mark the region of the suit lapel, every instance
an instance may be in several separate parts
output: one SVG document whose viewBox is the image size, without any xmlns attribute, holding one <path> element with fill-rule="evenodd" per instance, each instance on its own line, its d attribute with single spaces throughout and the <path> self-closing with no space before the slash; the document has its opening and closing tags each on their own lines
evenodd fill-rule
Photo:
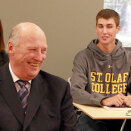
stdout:
<svg viewBox="0 0 131 131">
<path fill-rule="evenodd" d="M 15 116 L 18 121 L 23 125 L 24 119 L 24 112 L 22 108 L 20 99 L 19 98 L 16 90 L 15 85 L 12 79 L 11 75 L 9 71 L 8 64 L 6 64 L 2 69 L 0 72 L 1 76 L 0 74 L 0 91 L 3 97 L 7 103 L 9 107 Z"/>
<path fill-rule="evenodd" d="M 41 101 L 42 101 L 44 97 L 46 97 L 47 86 L 46 81 L 43 80 L 39 74 L 33 81 L 32 79 L 31 90 L 28 100 L 29 101 L 28 103 L 27 112 L 25 117 L 24 126 L 24 130 L 25 130 L 32 120 L 41 103 Z"/>
</svg>

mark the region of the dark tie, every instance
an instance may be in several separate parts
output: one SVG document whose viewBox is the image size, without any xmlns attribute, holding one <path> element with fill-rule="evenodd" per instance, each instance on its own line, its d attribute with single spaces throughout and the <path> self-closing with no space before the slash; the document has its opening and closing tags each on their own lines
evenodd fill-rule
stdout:
<svg viewBox="0 0 131 131">
<path fill-rule="evenodd" d="M 20 98 L 24 112 L 26 113 L 28 102 L 27 100 L 28 98 L 29 93 L 27 87 L 26 89 L 26 84 L 29 82 L 26 81 L 18 80 L 17 82 L 20 86 L 20 91 L 19 89 L 18 94 Z"/>
</svg>

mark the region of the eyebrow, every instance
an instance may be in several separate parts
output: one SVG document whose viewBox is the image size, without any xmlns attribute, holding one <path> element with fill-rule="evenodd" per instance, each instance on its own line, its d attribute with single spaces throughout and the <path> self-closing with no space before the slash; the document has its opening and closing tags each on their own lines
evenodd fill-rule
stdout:
<svg viewBox="0 0 131 131">
<path fill-rule="evenodd" d="M 115 25 L 110 23 L 108 24 L 105 25 Z M 101 25 L 100 26 L 104 24 L 97 24 L 98 26 Z"/>
</svg>

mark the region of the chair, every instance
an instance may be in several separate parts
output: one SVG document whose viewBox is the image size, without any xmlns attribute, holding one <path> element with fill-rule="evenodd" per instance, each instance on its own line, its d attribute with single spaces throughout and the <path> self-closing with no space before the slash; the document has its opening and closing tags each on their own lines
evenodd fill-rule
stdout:
<svg viewBox="0 0 131 131">
<path fill-rule="evenodd" d="M 67 80 L 71 87 L 71 77 L 67 77 L 69 78 Z"/>
<path fill-rule="evenodd" d="M 81 114 L 83 112 L 74 106 L 74 110 L 77 117 L 78 119 Z M 69 78 L 67 80 L 71 87 L 71 77 L 67 77 Z"/>
</svg>

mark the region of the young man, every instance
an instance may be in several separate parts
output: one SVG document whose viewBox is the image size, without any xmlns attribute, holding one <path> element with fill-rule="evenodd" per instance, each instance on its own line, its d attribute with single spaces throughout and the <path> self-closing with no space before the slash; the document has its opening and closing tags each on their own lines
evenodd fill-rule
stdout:
<svg viewBox="0 0 131 131">
<path fill-rule="evenodd" d="M 73 98 L 74 102 L 81 104 L 84 104 L 96 106 L 131 106 L 131 95 L 127 96 L 127 90 L 131 83 L 130 79 L 131 59 L 130 61 L 131 56 L 131 52 L 126 51 L 122 46 L 121 42 L 115 38 L 120 29 L 120 18 L 118 13 L 113 10 L 109 9 L 103 9 L 97 14 L 96 19 L 96 27 L 97 39 L 92 40 L 88 47 L 77 54 L 74 60 L 73 74 L 71 80 L 71 91 Z M 78 121 L 78 129 L 81 131 L 107 131 L 105 130 L 111 131 L 115 131 L 120 130 L 121 125 L 123 121 L 116 120 L 112 121 L 112 120 L 107 121 L 105 120 L 94 120 L 87 116 L 82 114 Z"/>
<path fill-rule="evenodd" d="M 43 63 L 46 57 L 47 47 L 46 38 L 44 33 L 40 27 L 34 24 L 29 22 L 24 22 L 26 23 L 21 23 L 15 26 L 12 30 L 9 38 L 8 45 L 9 63 L 5 64 L 0 70 L 0 131 L 76 131 L 75 125 L 76 121 L 73 108 L 69 85 L 67 82 L 60 78 L 40 70 Z"/>
</svg>

